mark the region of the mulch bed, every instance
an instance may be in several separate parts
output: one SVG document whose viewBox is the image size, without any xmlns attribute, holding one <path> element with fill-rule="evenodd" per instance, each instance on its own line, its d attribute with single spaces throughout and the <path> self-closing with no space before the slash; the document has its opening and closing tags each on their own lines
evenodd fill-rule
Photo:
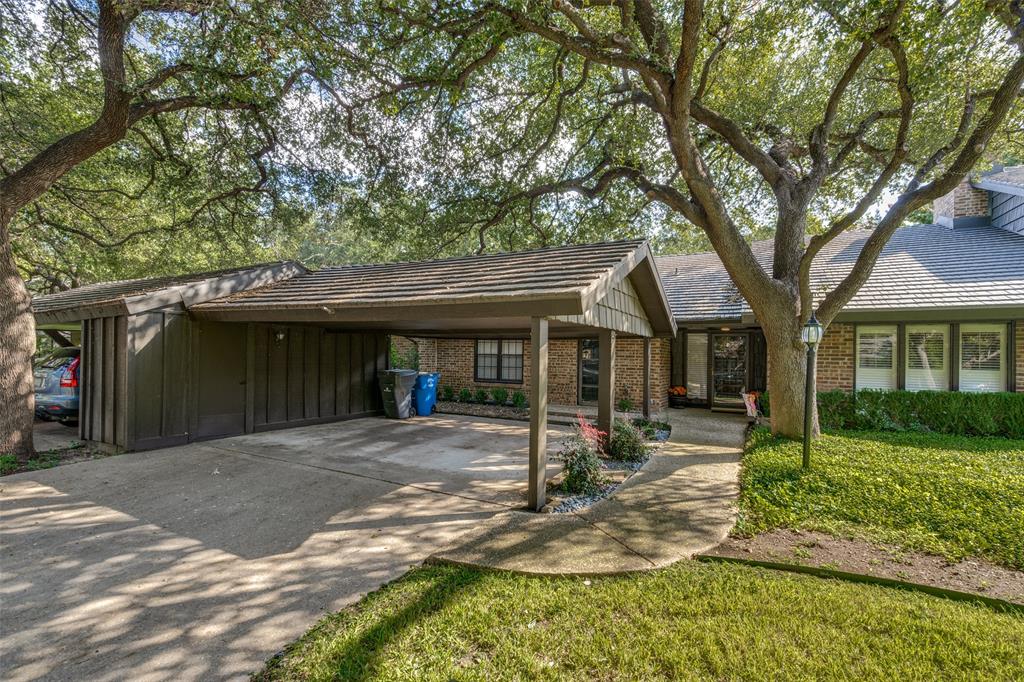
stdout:
<svg viewBox="0 0 1024 682">
<path fill-rule="evenodd" d="M 437 401 L 435 410 L 439 413 L 456 414 L 507 419 L 529 421 L 530 416 L 528 408 L 519 408 L 509 405 L 500 406 L 495 404 L 465 403 L 450 401 Z"/>
<path fill-rule="evenodd" d="M 43 470 L 63 465 L 107 457 L 114 454 L 103 449 L 90 447 L 83 444 L 68 447 L 56 449 L 38 453 L 36 458 L 12 468 L 0 470 L 0 476 L 4 476 L 31 471 Z"/>
<path fill-rule="evenodd" d="M 705 555 L 809 566 L 896 580 L 963 592 L 1024 604 L 1024 572 L 999 566 L 979 559 L 967 559 L 953 563 L 940 556 L 904 550 L 895 546 L 848 538 L 840 538 L 818 532 L 779 529 L 748 538 L 730 537 Z"/>
</svg>

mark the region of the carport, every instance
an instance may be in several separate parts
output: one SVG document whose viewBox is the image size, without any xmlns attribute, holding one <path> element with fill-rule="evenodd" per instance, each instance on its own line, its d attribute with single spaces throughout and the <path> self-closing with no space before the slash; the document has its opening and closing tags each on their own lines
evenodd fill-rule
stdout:
<svg viewBox="0 0 1024 682">
<path fill-rule="evenodd" d="M 614 401 L 615 335 L 644 338 L 644 408 L 650 404 L 650 338 L 675 334 L 675 326 L 648 243 L 634 240 L 430 261 L 332 267 L 310 273 L 296 263 L 267 266 L 257 274 L 232 272 L 234 285 L 221 285 L 222 295 L 173 299 L 179 337 L 167 336 L 171 326 L 159 306 L 142 306 L 163 316 L 148 323 L 92 322 L 84 327 L 83 355 L 93 366 L 85 371 L 86 383 L 102 379 L 102 390 L 86 386 L 82 393 L 90 423 L 101 427 L 83 429 L 83 437 L 99 441 L 118 432 L 120 415 L 148 397 L 137 372 L 146 365 L 161 388 L 159 405 L 145 414 L 139 412 L 124 425 L 127 449 L 166 444 L 334 420 L 380 412 L 373 377 L 387 363 L 386 340 L 389 333 L 422 337 L 528 338 L 531 349 L 529 478 L 528 505 L 537 511 L 545 504 L 548 342 L 550 338 L 598 336 L 600 348 L 598 427 L 611 429 Z M 169 421 L 188 426 L 171 433 L 165 427 Z M 175 376 L 193 377 L 176 389 Z M 143 427 L 151 437 L 148 443 L 137 437 Z M 124 357 L 124 368 L 119 375 L 117 359 Z M 73 306 L 62 314 L 75 316 Z M 139 359 L 147 353 L 149 365 Z"/>
</svg>

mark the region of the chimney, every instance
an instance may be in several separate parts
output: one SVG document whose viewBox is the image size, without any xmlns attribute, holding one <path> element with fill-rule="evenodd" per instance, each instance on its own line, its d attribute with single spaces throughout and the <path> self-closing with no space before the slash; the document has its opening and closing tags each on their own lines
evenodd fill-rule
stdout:
<svg viewBox="0 0 1024 682">
<path fill-rule="evenodd" d="M 973 187 L 969 178 L 965 178 L 955 189 L 948 194 L 935 200 L 933 204 L 933 220 L 935 224 L 951 228 L 979 226 L 989 225 L 989 195 L 987 191 Z"/>
</svg>

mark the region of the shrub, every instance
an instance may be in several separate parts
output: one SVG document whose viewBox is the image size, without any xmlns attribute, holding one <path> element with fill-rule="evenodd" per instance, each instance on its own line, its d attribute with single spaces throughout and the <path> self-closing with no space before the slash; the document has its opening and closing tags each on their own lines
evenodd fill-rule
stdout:
<svg viewBox="0 0 1024 682">
<path fill-rule="evenodd" d="M 612 432 L 609 441 L 609 455 L 615 459 L 634 462 L 643 460 L 649 455 L 650 449 L 641 430 L 631 422 L 626 420 L 616 419 L 613 424 Z"/>
<path fill-rule="evenodd" d="M 474 394 L 474 398 L 475 402 L 482 404 L 486 403 L 489 398 L 489 393 L 487 389 L 481 388 L 477 388 Z"/>
<path fill-rule="evenodd" d="M 1016 439 L 1024 438 L 1024 393 L 975 393 L 940 391 L 894 391 L 862 390 L 855 393 L 840 391 L 818 392 L 817 397 L 820 427 L 826 432 L 847 429 L 893 431 L 924 431 L 956 435 L 981 436 L 998 436 Z M 770 417 L 768 395 L 762 396 L 762 412 Z"/>
<path fill-rule="evenodd" d="M 508 398 L 508 393 L 507 389 L 501 387 L 497 387 L 491 390 L 491 395 L 494 401 L 499 405 L 506 405 Z"/>
<path fill-rule="evenodd" d="M 521 409 L 525 408 L 527 404 L 527 399 L 525 393 L 522 391 L 517 390 L 512 393 L 511 401 L 514 407 Z"/>
<path fill-rule="evenodd" d="M 563 440 L 559 455 L 564 461 L 562 488 L 566 493 L 588 495 L 598 493 L 606 480 L 601 472 L 601 464 L 598 454 L 603 434 L 579 415 L 575 431 Z"/>
<path fill-rule="evenodd" d="M 628 397 L 623 397 L 618 400 L 617 404 L 617 408 L 619 412 L 627 413 L 633 410 L 634 405 L 632 400 Z"/>
<path fill-rule="evenodd" d="M 414 345 L 403 353 L 399 351 L 392 338 L 390 346 L 390 366 L 394 368 L 419 370 L 420 360 L 418 347 Z"/>
<path fill-rule="evenodd" d="M 455 392 L 454 388 L 450 385 L 445 385 L 441 387 L 441 393 L 442 399 L 449 402 L 454 400 L 455 396 Z"/>
<path fill-rule="evenodd" d="M 459 401 L 465 403 L 471 402 L 472 397 L 472 392 L 467 388 L 463 388 L 459 390 Z"/>
</svg>

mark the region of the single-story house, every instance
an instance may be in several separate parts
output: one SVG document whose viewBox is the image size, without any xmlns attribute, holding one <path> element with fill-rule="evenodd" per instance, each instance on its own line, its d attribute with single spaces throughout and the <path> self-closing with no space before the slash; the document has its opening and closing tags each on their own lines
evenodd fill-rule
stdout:
<svg viewBox="0 0 1024 682">
<path fill-rule="evenodd" d="M 934 223 L 900 228 L 885 248 L 869 280 L 828 329 L 818 352 L 818 390 L 889 389 L 983 391 L 1024 391 L 1024 165 L 964 181 L 953 192 L 934 203 Z M 768 369 L 765 342 L 760 325 L 714 252 L 660 256 L 655 261 L 679 331 L 674 338 L 655 338 L 651 343 L 651 398 L 655 407 L 665 407 L 670 386 L 686 386 L 688 403 L 725 410 L 742 408 L 741 392 L 766 389 Z M 458 388 L 529 387 L 530 377 L 517 369 L 529 355 L 529 345 L 499 338 L 467 336 L 463 338 L 414 338 L 422 369 L 441 372 L 445 381 Z M 552 402 L 570 405 L 596 402 L 596 372 L 600 351 L 592 338 L 553 340 L 548 379 Z M 812 291 L 829 290 L 848 272 L 870 232 L 851 229 L 823 250 L 812 273 Z M 642 406 L 641 347 L 635 339 L 622 338 L 617 341 L 616 399 L 627 398 L 633 405 Z M 773 249 L 771 239 L 752 244 L 756 257 L 770 271 Z M 409 349 L 409 340 L 398 340 L 402 351 Z"/>
<path fill-rule="evenodd" d="M 632 240 L 419 262 L 337 266 L 316 271 L 288 262 L 189 275 L 103 283 L 33 298 L 35 317 L 40 325 L 82 324 L 82 438 L 126 450 L 162 447 L 191 441 L 381 413 L 375 373 L 389 365 L 389 340 L 419 350 L 420 369 L 442 372 L 442 382 L 456 388 L 503 387 L 527 393 L 531 406 L 531 507 L 542 501 L 547 404 L 597 404 L 599 427 L 609 428 L 615 404 L 625 397 L 643 412 L 666 405 L 670 386 L 686 386 L 691 403 L 718 409 L 739 409 L 741 392 L 765 389 L 768 370 L 764 338 L 757 321 L 714 253 L 654 257 L 646 241 Z M 966 181 L 934 204 L 935 224 L 901 228 L 887 245 L 868 282 L 828 329 L 819 352 L 818 388 L 989 391 L 1024 391 L 1024 166 Z M 812 290 L 831 287 L 849 270 L 869 232 L 848 231 L 825 248 L 812 272 Z M 770 269 L 772 244 L 767 241 L 753 243 L 754 254 Z"/>
</svg>

